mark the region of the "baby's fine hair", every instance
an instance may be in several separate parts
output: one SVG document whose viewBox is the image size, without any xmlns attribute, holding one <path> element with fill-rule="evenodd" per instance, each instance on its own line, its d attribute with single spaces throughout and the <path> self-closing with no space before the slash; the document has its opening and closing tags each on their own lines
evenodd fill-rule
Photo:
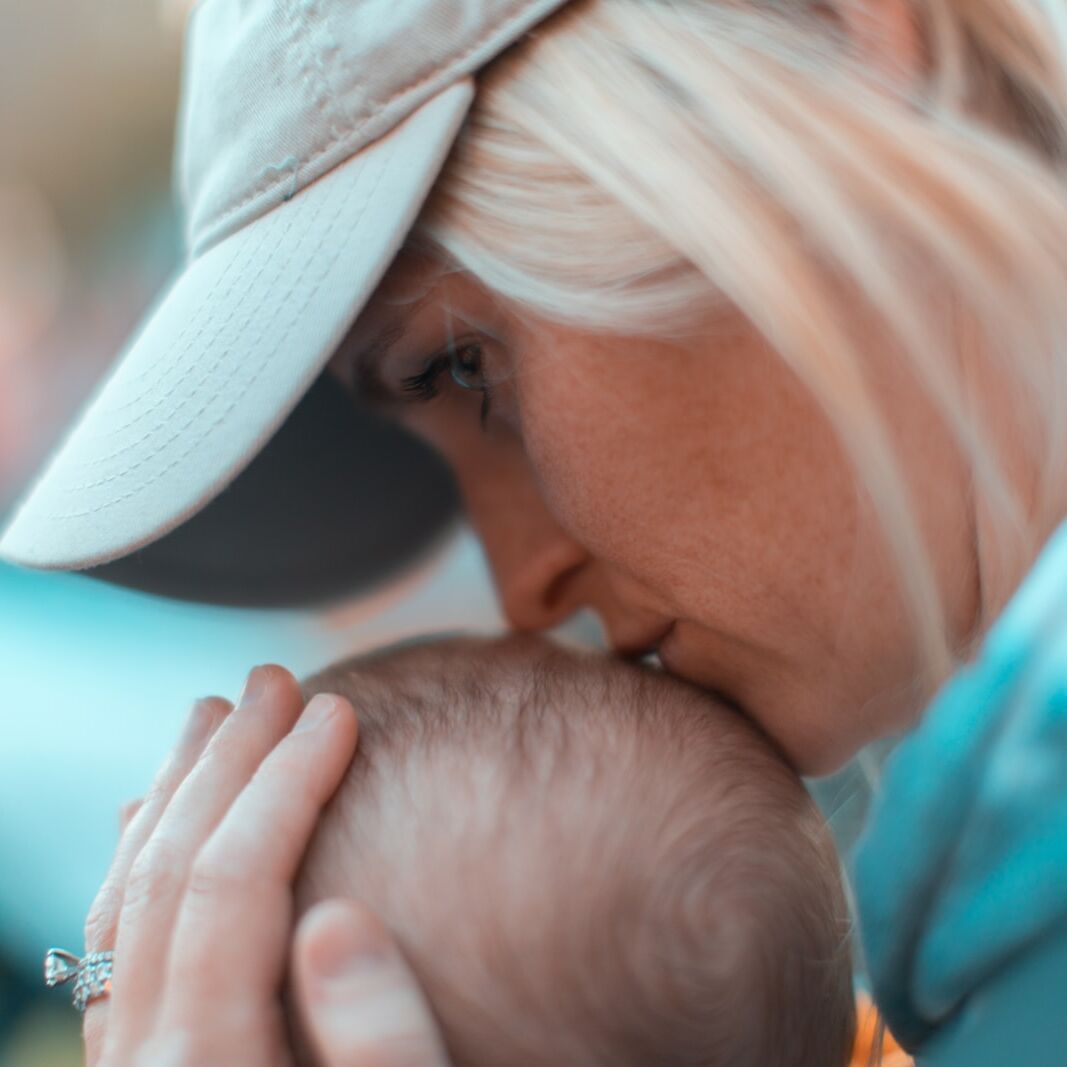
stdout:
<svg viewBox="0 0 1067 1067">
<path fill-rule="evenodd" d="M 534 638 L 456 639 L 413 647 L 343 664 L 307 681 L 306 693 L 328 690 L 350 698 L 360 716 L 359 753 L 313 838 L 296 893 L 299 909 L 333 895 L 361 898 L 392 928 L 429 998 L 455 1067 L 536 1067 L 719 1065 L 728 1067 L 833 1067 L 848 1062 L 855 1026 L 846 910 L 833 845 L 799 780 L 752 725 L 693 687 L 649 670 L 598 655 L 571 653 Z"/>
</svg>

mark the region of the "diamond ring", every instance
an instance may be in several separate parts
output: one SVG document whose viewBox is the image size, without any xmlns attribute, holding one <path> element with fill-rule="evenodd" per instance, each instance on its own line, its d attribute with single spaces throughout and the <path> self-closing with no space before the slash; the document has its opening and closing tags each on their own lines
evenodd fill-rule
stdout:
<svg viewBox="0 0 1067 1067">
<path fill-rule="evenodd" d="M 90 953 L 81 958 L 63 950 L 53 948 L 47 952 L 44 961 L 44 980 L 49 989 L 73 981 L 72 1001 L 78 1012 L 84 1012 L 89 1004 L 95 1000 L 108 996 L 110 992 L 113 961 L 113 951 Z"/>
</svg>

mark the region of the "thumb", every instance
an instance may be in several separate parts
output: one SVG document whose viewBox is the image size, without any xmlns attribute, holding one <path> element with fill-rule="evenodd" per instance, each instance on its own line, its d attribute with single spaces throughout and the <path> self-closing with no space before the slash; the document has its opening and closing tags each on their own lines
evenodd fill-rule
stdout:
<svg viewBox="0 0 1067 1067">
<path fill-rule="evenodd" d="M 350 900 L 332 900 L 315 905 L 301 920 L 295 936 L 293 970 L 304 1030 L 310 1037 L 321 1067 L 448 1067 L 448 1060 L 433 1015 L 415 977 L 384 925 L 363 906 Z"/>
</svg>

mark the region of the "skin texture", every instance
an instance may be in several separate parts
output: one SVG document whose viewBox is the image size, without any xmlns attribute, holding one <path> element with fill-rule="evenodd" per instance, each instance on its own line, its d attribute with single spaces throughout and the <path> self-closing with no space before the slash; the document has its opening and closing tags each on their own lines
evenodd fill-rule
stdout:
<svg viewBox="0 0 1067 1067">
<path fill-rule="evenodd" d="M 446 290 L 429 294 L 424 265 L 402 256 L 335 363 L 337 375 L 351 382 L 351 355 L 399 312 L 409 327 L 389 362 L 392 373 L 417 373 L 454 322 L 484 333 L 495 407 L 481 434 L 478 398 L 450 390 L 437 402 L 396 412 L 452 459 L 489 554 L 507 614 L 523 630 L 552 625 L 584 603 L 596 607 L 620 649 L 639 649 L 677 622 L 663 656 L 677 673 L 727 693 L 755 717 L 803 770 L 830 769 L 864 741 L 912 720 L 921 701 L 907 688 L 917 659 L 876 527 L 853 493 L 847 466 L 816 409 L 742 323 L 721 323 L 698 345 L 680 348 L 599 338 L 513 318 L 469 279 L 452 278 Z M 113 995 L 90 1006 L 84 1021 L 88 1065 L 289 1063 L 277 1016 L 279 978 L 288 964 L 323 1067 L 445 1067 L 431 1012 L 386 929 L 356 903 L 336 901 L 317 905 L 292 932 L 290 881 L 316 819 L 355 744 L 354 717 L 346 704 L 310 734 L 288 733 L 303 708 L 292 676 L 271 668 L 257 715 L 234 715 L 226 701 L 203 702 L 143 804 L 128 815 L 119 849 L 86 925 L 86 950 L 117 948 Z M 969 634 L 981 601 L 1002 602 L 1012 580 L 990 594 L 988 566 L 981 586 L 971 506 L 958 488 L 967 482 L 913 388 L 888 372 L 881 395 L 894 422 L 954 629 Z M 909 78 L 922 61 L 908 0 L 834 4 L 847 29 L 870 47 L 872 64 Z M 158 939 L 174 935 L 183 912 L 188 916 L 172 957 L 198 980 L 174 981 L 159 967 Z M 169 842 L 161 834 L 199 810 L 198 834 Z M 275 980 L 235 984 L 228 968 L 236 955 L 242 974 L 270 975 Z M 240 857 L 242 878 L 223 877 L 234 855 Z"/>
<path fill-rule="evenodd" d="M 443 1067 L 446 1061 L 429 1010 L 405 962 L 380 923 L 355 902 L 327 902 L 305 914 L 294 933 L 291 884 L 320 813 L 347 768 L 356 746 L 358 720 L 345 699 L 321 693 L 305 705 L 298 682 L 280 666 L 255 669 L 236 708 L 215 697 L 195 705 L 186 729 L 142 804 L 123 814 L 124 829 L 112 863 L 86 923 L 86 951 L 114 950 L 115 966 L 110 994 L 89 1004 L 83 1020 L 87 1067 L 196 1067 L 213 1064 L 283 1067 L 292 1061 L 279 991 L 287 970 L 293 975 L 306 1029 L 324 1067 Z"/>
<path fill-rule="evenodd" d="M 521 315 L 461 272 L 444 273 L 431 259 L 401 254 L 333 363 L 333 370 L 363 400 L 383 408 L 442 452 L 457 475 L 473 523 L 485 545 L 505 612 L 516 629 L 551 627 L 582 606 L 597 610 L 616 649 L 634 655 L 657 646 L 668 670 L 723 695 L 757 720 L 799 770 L 810 775 L 833 770 L 865 742 L 909 725 L 919 704 L 913 686 L 921 659 L 876 516 L 857 493 L 851 468 L 825 417 L 809 395 L 740 316 L 723 312 L 687 344 L 598 335 Z M 878 365 L 878 388 L 897 436 L 952 617 L 965 632 L 976 614 L 975 559 L 964 477 L 945 433 L 916 388 L 888 358 Z M 459 375 L 463 388 L 443 368 L 431 400 L 409 385 L 450 342 L 467 353 Z M 482 382 L 489 386 L 489 413 L 482 423 Z M 392 342 L 385 351 L 372 343 L 382 333 Z"/>
<path fill-rule="evenodd" d="M 396 341 L 374 359 L 389 393 L 413 398 L 402 386 L 451 340 L 475 340 L 493 398 L 483 431 L 480 425 L 481 398 L 452 386 L 446 373 L 432 403 L 387 404 L 396 417 L 439 449 L 454 467 L 474 526 L 484 542 L 506 616 L 520 630 L 548 628 L 582 606 L 599 613 L 615 648 L 627 655 L 657 645 L 666 668 L 723 696 L 759 722 L 800 772 L 817 775 L 836 769 L 868 741 L 911 727 L 933 689 L 879 524 L 821 410 L 740 315 L 725 313 L 685 345 L 593 334 L 538 320 L 494 298 L 471 277 L 449 272 L 413 253 L 401 254 L 334 361 L 332 370 L 366 402 L 381 403 L 384 396 L 353 369 L 365 347 L 386 329 Z M 989 609 L 1005 599 L 1005 583 L 981 557 L 981 503 L 969 498 L 970 477 L 941 421 L 894 353 L 876 351 L 884 329 L 860 322 L 861 335 L 871 337 L 869 368 L 930 555 L 953 647 L 964 654 Z M 825 12 L 870 53 L 872 68 L 902 82 L 923 77 L 924 47 L 913 10 L 902 0 L 827 3 Z M 997 391 L 976 380 L 972 389 L 997 401 Z"/>
</svg>

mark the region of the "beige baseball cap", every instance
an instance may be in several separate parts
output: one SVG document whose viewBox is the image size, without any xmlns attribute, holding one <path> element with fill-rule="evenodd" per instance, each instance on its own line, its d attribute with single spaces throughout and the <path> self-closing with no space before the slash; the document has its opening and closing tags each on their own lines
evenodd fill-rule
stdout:
<svg viewBox="0 0 1067 1067">
<path fill-rule="evenodd" d="M 113 560 L 157 540 L 206 506 L 251 462 L 318 377 L 396 255 L 434 182 L 476 92 L 473 74 L 564 2 L 560 0 L 202 0 L 189 19 L 176 174 L 186 222 L 187 260 L 19 506 L 0 540 L 0 558 L 28 567 L 77 570 Z"/>
</svg>

